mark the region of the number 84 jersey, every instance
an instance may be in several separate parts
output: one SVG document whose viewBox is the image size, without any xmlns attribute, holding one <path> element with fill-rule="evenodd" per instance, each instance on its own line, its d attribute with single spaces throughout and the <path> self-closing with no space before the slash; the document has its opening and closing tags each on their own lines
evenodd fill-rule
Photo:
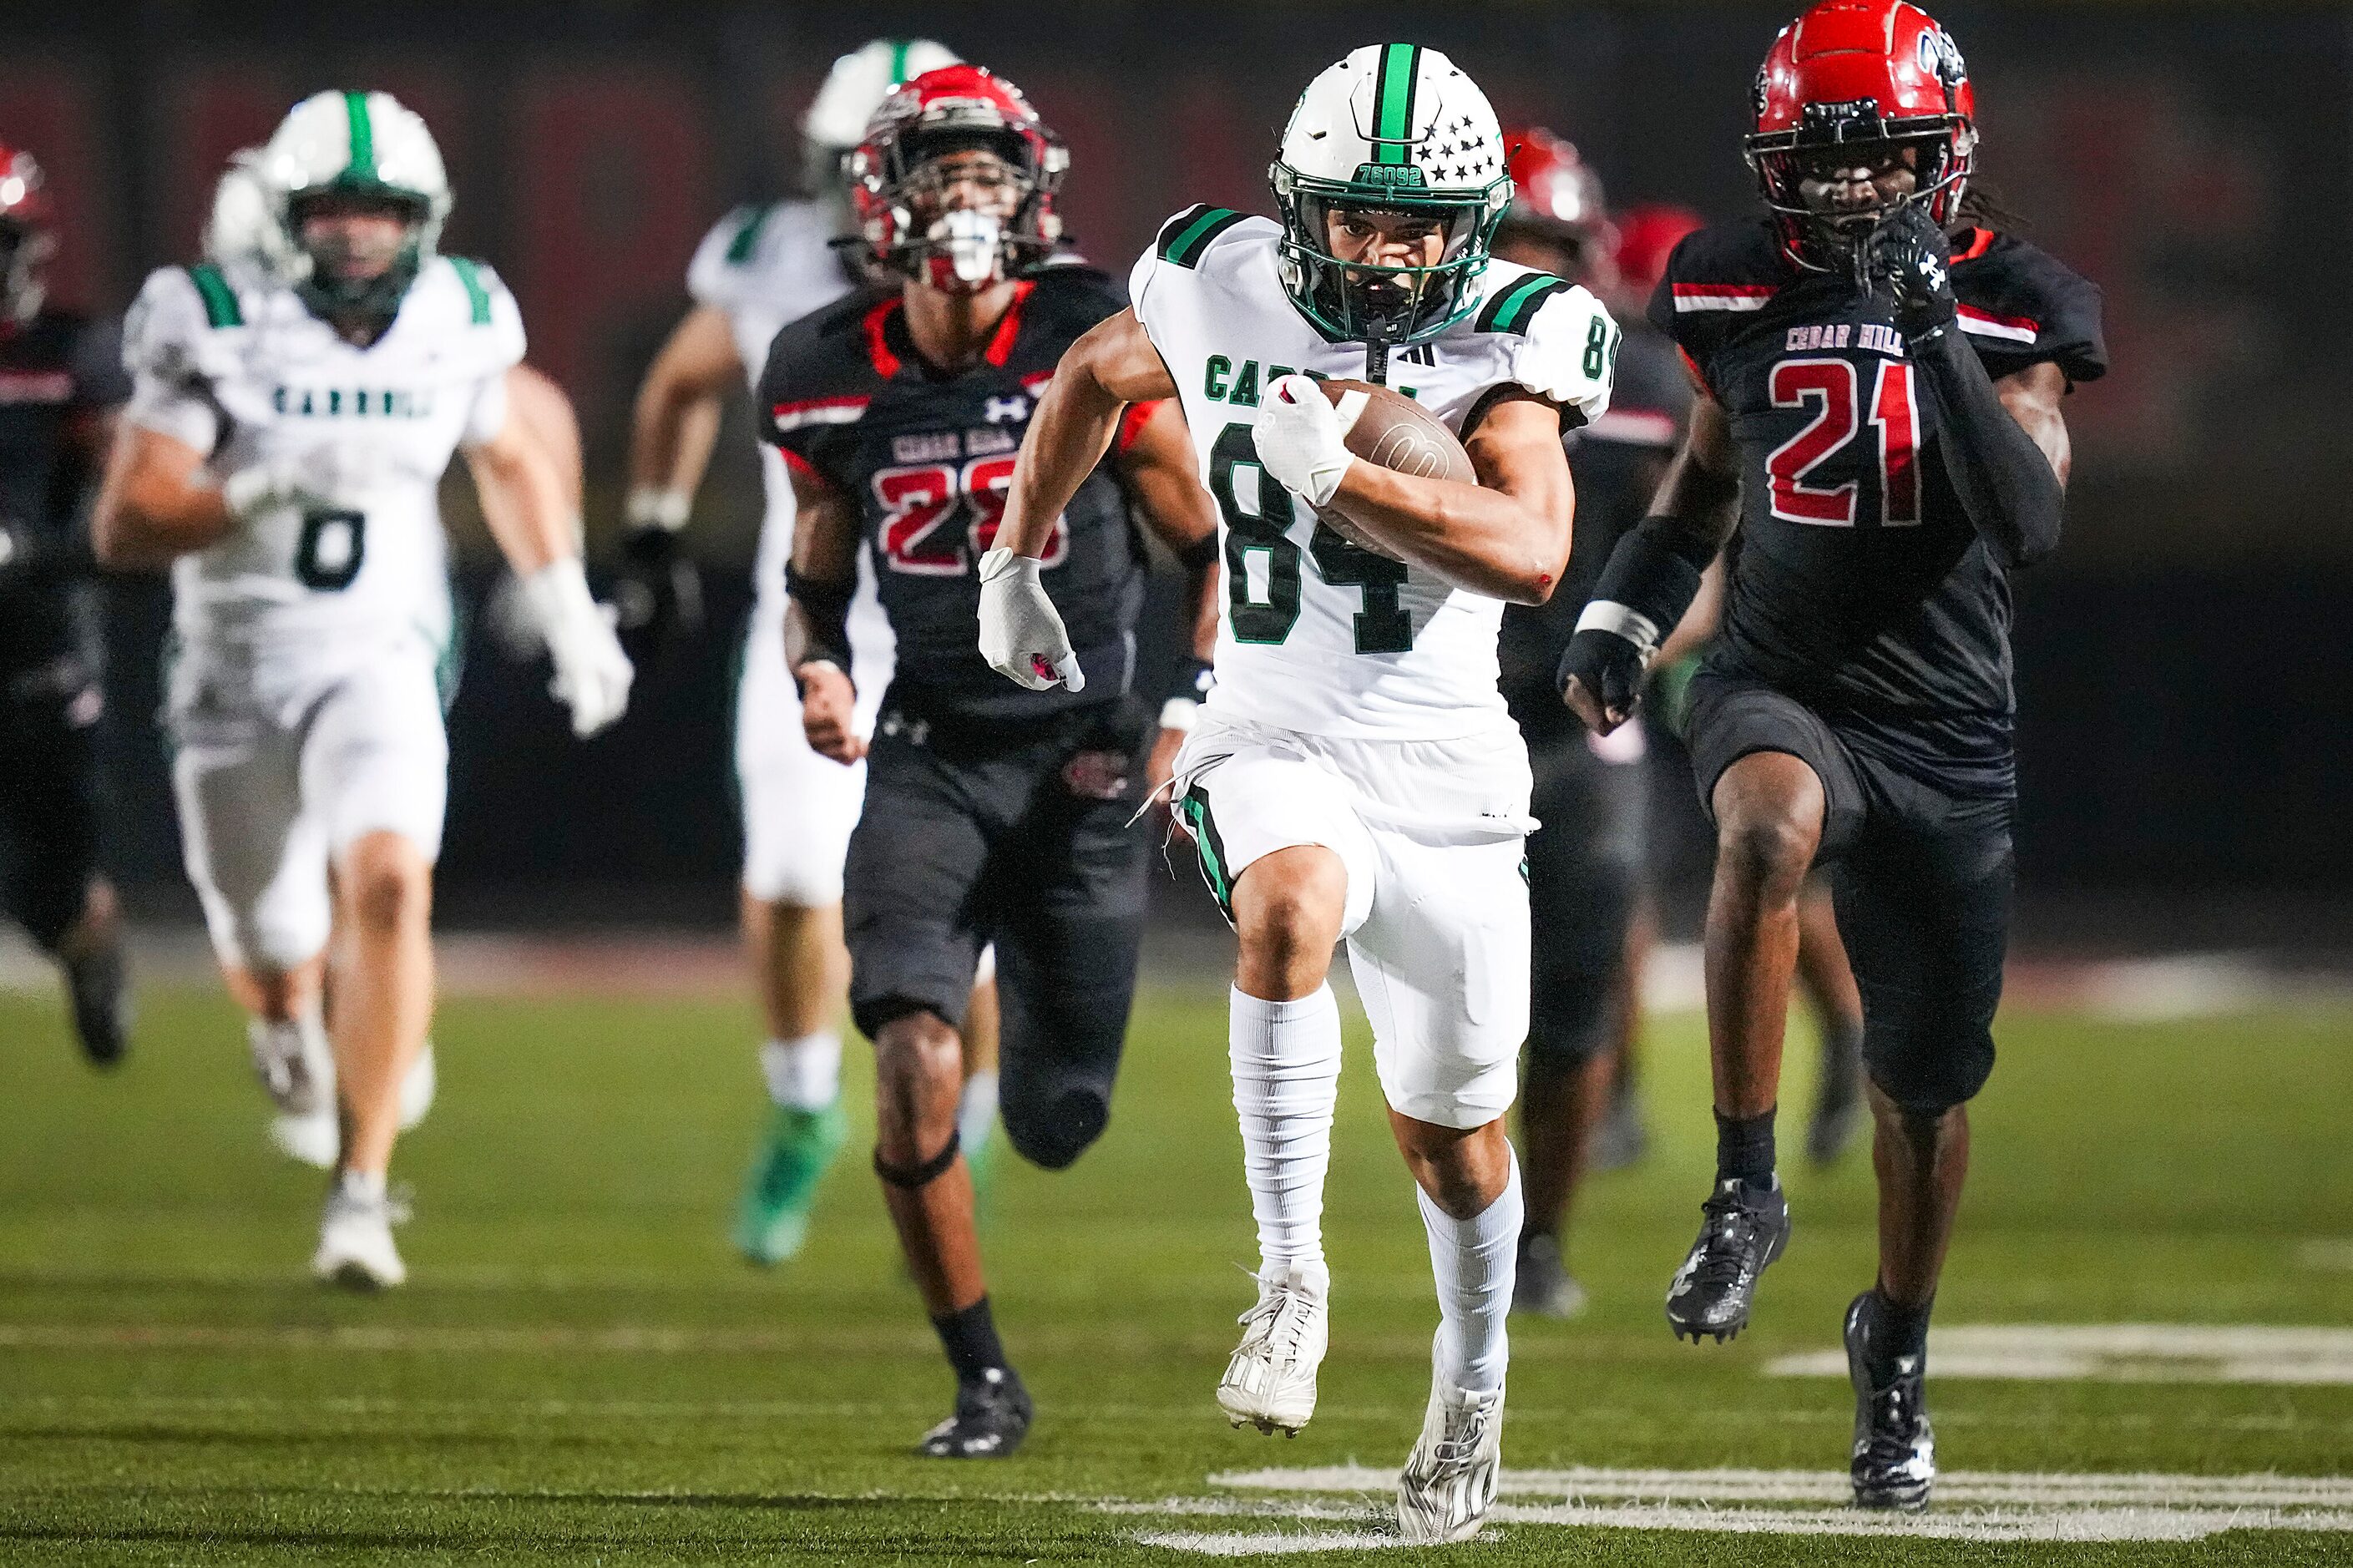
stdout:
<svg viewBox="0 0 2353 1568">
<path fill-rule="evenodd" d="M 1293 307 L 1276 272 L 1282 229 L 1272 221 L 1200 205 L 1171 218 L 1131 275 L 1133 306 L 1177 385 L 1207 484 L 1220 510 L 1225 582 L 1211 710 L 1302 732 L 1352 739 L 1446 741 L 1511 725 L 1496 684 L 1501 601 L 1451 586 L 1419 568 L 1361 549 L 1318 522 L 1309 504 L 1263 473 L 1251 434 L 1267 384 L 1285 374 L 1361 379 L 1366 368 L 1363 343 L 1329 341 Z M 1558 278 L 1495 259 L 1468 286 L 1475 298 L 1451 326 L 1430 340 L 1391 350 L 1387 381 L 1459 434 L 1490 393 L 1518 385 L 1559 404 L 1565 428 L 1581 425 L 1606 410 L 1620 331 L 1593 295 Z"/>
<path fill-rule="evenodd" d="M 285 465 L 319 493 L 311 503 L 273 506 L 234 524 L 225 539 L 174 564 L 174 626 L 185 638 L 336 636 L 379 629 L 420 631 L 439 647 L 449 637 L 447 544 L 438 506 L 438 484 L 458 447 L 494 439 L 507 418 L 503 374 L 523 357 L 523 328 L 513 299 L 487 265 L 438 256 L 425 263 L 385 333 L 364 347 L 343 340 L 290 288 L 202 265 L 152 273 L 126 320 L 124 359 L 135 389 L 125 417 L 210 455 L 213 474 L 223 479 L 258 464 Z"/>
</svg>

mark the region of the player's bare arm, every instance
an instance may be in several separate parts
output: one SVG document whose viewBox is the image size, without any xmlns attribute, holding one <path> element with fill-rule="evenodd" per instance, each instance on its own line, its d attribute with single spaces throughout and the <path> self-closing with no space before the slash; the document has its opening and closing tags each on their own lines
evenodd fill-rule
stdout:
<svg viewBox="0 0 2353 1568">
<path fill-rule="evenodd" d="M 1171 397 L 1155 402 L 1121 453 L 1118 465 L 1124 485 L 1147 523 L 1186 570 L 1193 630 L 1189 647 L 1194 658 L 1206 664 L 1213 656 L 1219 618 L 1218 517 L 1215 501 L 1200 483 L 1191 437 L 1177 399 Z M 1187 731 L 1166 718 L 1147 763 L 1147 789 L 1155 798 L 1173 773 L 1175 759 Z"/>
<path fill-rule="evenodd" d="M 1547 600 L 1567 561 L 1572 539 L 1574 493 L 1556 405 L 1525 390 L 1511 389 L 1494 397 L 1463 443 L 1479 479 L 1476 484 L 1405 473 L 1359 459 L 1348 463 L 1333 503 L 1379 546 L 1460 588 L 1515 603 L 1538 605 Z"/>
<path fill-rule="evenodd" d="M 205 549 L 227 536 L 235 522 L 230 502 L 205 471 L 206 456 L 178 438 L 127 421 L 120 426 L 111 448 L 90 523 L 94 551 L 103 564 L 117 569 L 157 569 L 185 553 Z"/>
<path fill-rule="evenodd" d="M 1039 557 L 1044 552 L 1051 525 L 1108 448 L 1128 404 L 1176 397 L 1178 388 L 1132 308 L 1107 318 L 1080 337 L 1062 357 L 1036 412 L 1018 458 L 996 543 L 1017 556 Z M 1182 418 L 1174 426 L 1182 439 Z"/>
<path fill-rule="evenodd" d="M 1607 734 L 1626 721 L 1635 710 L 1644 672 L 1688 615 L 1708 569 L 1737 524 L 1737 453 L 1724 406 L 1703 388 L 1695 398 L 1684 443 L 1671 464 L 1648 517 L 1619 542 L 1560 667 L 1563 700 L 1595 733 Z"/>
<path fill-rule="evenodd" d="M 863 759 L 868 747 L 852 722 L 855 696 L 846 617 L 855 588 L 859 520 L 853 500 L 797 463 L 790 473 L 797 509 L 793 553 L 788 571 L 785 636 L 786 659 L 801 690 L 804 726 L 810 747 L 820 754 L 846 765 Z"/>
<path fill-rule="evenodd" d="M 554 461 L 521 420 L 511 416 L 494 438 L 462 448 L 475 481 L 488 530 L 517 577 L 524 579 L 559 561 L 576 558 L 579 552 L 573 511 L 566 499 L 565 480 Z"/>
<path fill-rule="evenodd" d="M 722 418 L 724 396 L 741 383 L 744 371 L 725 314 L 713 306 L 697 306 L 680 321 L 649 368 L 634 404 L 630 454 L 630 521 L 651 521 L 674 528 L 685 521 L 686 506 L 705 473 Z M 640 496 L 655 498 L 664 515 L 641 520 L 637 515 Z"/>
</svg>

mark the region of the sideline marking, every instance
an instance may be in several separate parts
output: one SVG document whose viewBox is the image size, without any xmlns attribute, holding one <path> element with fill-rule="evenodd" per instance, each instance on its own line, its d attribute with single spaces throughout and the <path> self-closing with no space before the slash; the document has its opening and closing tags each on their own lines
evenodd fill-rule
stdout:
<svg viewBox="0 0 2353 1568">
<path fill-rule="evenodd" d="M 1929 1363 L 1938 1379 L 2294 1385 L 2353 1384 L 2353 1330 L 2309 1326 L 2128 1324 L 2072 1324 L 1967 1325 L 1930 1330 Z M 1778 1356 L 1763 1369 L 1771 1376 L 1847 1378 L 1842 1350 Z"/>
<path fill-rule="evenodd" d="M 1746 1469 L 1670 1470 L 1577 1468 L 1504 1472 L 1499 1487 L 1503 1498 L 1552 1500 L 1500 1501 L 1490 1517 L 1493 1523 L 1725 1533 L 2025 1542 L 2194 1541 L 2232 1529 L 2353 1533 L 2353 1479 L 2261 1474 L 2217 1477 L 2147 1473 L 2065 1474 L 1953 1471 L 1938 1479 L 1936 1509 L 1922 1516 L 1866 1512 L 1848 1507 L 1849 1479 L 1841 1472 Z M 1321 1521 L 1354 1527 L 1323 1531 L 1144 1530 L 1138 1542 L 1206 1555 L 1243 1556 L 1405 1546 L 1394 1534 L 1366 1529 L 1378 1519 L 1368 1500 L 1347 1504 L 1336 1499 L 1384 1493 L 1395 1486 L 1396 1471 L 1353 1466 L 1228 1471 L 1209 1477 L 1210 1484 L 1255 1491 L 1320 1495 L 1335 1500 L 1305 1502 L 1229 1496 L 1104 1505 L 1112 1511 L 1174 1517 Z"/>
</svg>

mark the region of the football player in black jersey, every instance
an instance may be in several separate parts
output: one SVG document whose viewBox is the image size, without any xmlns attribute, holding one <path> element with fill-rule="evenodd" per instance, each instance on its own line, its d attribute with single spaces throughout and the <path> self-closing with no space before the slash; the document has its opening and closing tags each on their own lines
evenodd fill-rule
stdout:
<svg viewBox="0 0 2353 1568">
<path fill-rule="evenodd" d="M 2047 557 L 2059 541 L 2069 447 L 2061 398 L 2105 369 L 2096 289 L 2042 251 L 1989 227 L 1967 196 L 1976 150 L 1973 91 L 1952 38 L 1907 0 L 1824 0 L 1779 35 L 1758 77 L 1747 154 L 1772 214 L 1765 221 L 1703 230 L 1679 245 L 1651 310 L 1704 380 L 1690 435 L 1652 512 L 1615 551 L 1560 669 L 1566 700 L 1599 729 L 1624 721 L 1659 637 L 1680 619 L 1709 560 L 1732 537 L 1722 633 L 1692 686 L 1690 741 L 1697 781 L 1717 827 L 1718 858 L 1707 923 L 1707 985 L 1719 1144 L 1717 1184 L 1666 1306 L 1676 1333 L 1723 1338 L 1746 1325 L 1758 1275 L 1788 1241 L 1788 1208 L 1774 1172 L 1772 1127 L 1801 882 L 1818 855 L 1830 860 L 1839 924 L 1862 990 L 1879 1194 L 1878 1279 L 1849 1306 L 1843 1332 L 1858 1405 L 1851 1471 L 1859 1505 L 1925 1508 L 1936 1469 L 1923 1384 L 1926 1325 L 1968 1162 L 1967 1105 L 1989 1074 L 2010 904 L 2014 785 L 2009 572 Z"/>
<path fill-rule="evenodd" d="M 800 508 L 787 583 L 786 654 L 799 682 L 811 746 L 839 762 L 868 758 L 867 801 L 846 860 L 845 921 L 853 1018 L 877 1046 L 878 1173 L 909 1264 L 959 1382 L 955 1412 L 923 1437 L 920 1452 L 942 1458 L 1004 1457 L 1026 1436 L 1032 1407 L 992 1321 L 955 1122 L 963 1078 L 958 1033 L 983 943 L 996 943 L 1001 1021 L 999 1099 L 1008 1142 L 1046 1169 L 1069 1166 L 1103 1131 L 1134 988 L 1145 910 L 1148 832 L 1137 820 L 1154 718 L 1129 689 L 1146 563 L 1137 513 L 1191 568 L 1198 605 L 1208 600 L 1217 520 L 1176 405 L 1140 408 L 1062 516 L 1044 563 L 1094 679 L 1032 692 L 997 677 L 977 651 L 978 563 L 994 538 L 1020 439 L 1064 349 L 1125 302 L 1102 273 L 1050 258 L 1059 226 L 1051 203 L 1068 156 L 1018 89 L 983 69 L 960 64 L 920 75 L 888 100 L 850 163 L 864 244 L 903 281 L 894 292 L 860 291 L 782 330 L 760 383 L 765 435 L 784 454 Z M 870 751 L 854 731 L 845 622 L 860 542 L 870 545 L 898 661 Z M 1149 772 L 1164 777 L 1178 735 L 1152 745 Z"/>
<path fill-rule="evenodd" d="M 1520 1118 L 1525 1214 L 1515 1275 L 1514 1310 L 1565 1319 L 1582 1310 L 1585 1295 L 1564 1264 L 1564 1237 L 1574 1194 L 1600 1127 L 1639 1005 L 1633 957 L 1645 888 L 1649 783 L 1639 726 L 1599 738 L 1561 703 L 1556 672 L 1578 613 L 1618 539 L 1640 520 L 1679 440 L 1692 392 L 1672 342 L 1630 321 L 1618 349 L 1610 408 L 1565 437 L 1578 499 L 1576 537 L 1562 586 L 1545 606 L 1506 605 L 1498 645 L 1501 687 L 1528 746 L 1535 782 L 1530 812 L 1542 825 L 1527 842 L 1535 970 Z M 1492 243 L 1494 255 L 1583 284 L 1608 300 L 1614 294 L 1616 237 L 1599 178 L 1572 144 L 1541 127 L 1508 133 L 1514 196 Z"/>
<path fill-rule="evenodd" d="M 101 1068 L 120 1061 L 125 1047 L 128 998 L 114 891 L 99 868 L 99 769 L 97 724 L 102 710 L 100 650 L 83 507 L 110 439 L 114 413 L 131 395 L 116 328 L 46 304 L 42 270 L 57 247 L 53 206 L 34 158 L 0 142 L 0 894 L 6 910 L 62 968 L 76 1031 L 88 1059 Z"/>
</svg>

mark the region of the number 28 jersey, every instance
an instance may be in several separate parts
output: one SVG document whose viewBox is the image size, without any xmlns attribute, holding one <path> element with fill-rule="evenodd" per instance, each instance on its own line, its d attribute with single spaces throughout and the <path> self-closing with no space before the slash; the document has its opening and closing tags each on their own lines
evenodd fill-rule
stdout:
<svg viewBox="0 0 2353 1568">
<path fill-rule="evenodd" d="M 446 539 L 438 507 L 438 485 L 459 445 L 494 439 L 507 419 L 504 373 L 523 357 L 523 331 L 515 301 L 488 266 L 438 256 L 420 269 L 386 331 L 366 347 L 345 342 L 288 287 L 239 282 L 212 266 L 164 268 L 151 275 L 126 320 L 124 357 L 134 388 L 126 417 L 212 455 L 212 469 L 222 478 L 256 464 L 279 461 L 337 477 L 332 506 L 281 505 L 234 524 L 226 538 L 174 563 L 174 629 L 189 639 L 343 636 L 361 631 L 412 629 L 446 647 L 450 629 Z"/>
<path fill-rule="evenodd" d="M 1678 245 L 1650 309 L 1652 321 L 1673 336 L 1726 414 L 1740 458 L 1741 522 L 1732 548 L 1724 625 L 1709 666 L 1764 681 L 1873 731 L 1885 747 L 1950 784 L 2008 789 L 2012 703 L 2009 584 L 1962 509 L 1947 472 L 1933 387 L 1915 372 L 1888 308 L 1842 273 L 1801 272 L 1785 259 L 1763 220 L 1702 229 Z M 2072 383 L 2093 381 L 2106 369 L 2097 289 L 2044 252 L 2015 238 L 1976 228 L 1955 237 L 1951 275 L 1965 338 L 1996 380 L 2041 363 L 2055 363 Z"/>
<path fill-rule="evenodd" d="M 1131 276 L 1133 307 L 1177 385 L 1208 487 L 1219 507 L 1225 583 L 1210 710 L 1245 720 L 1313 734 L 1356 739 L 1447 740 L 1511 724 L 1496 682 L 1501 601 L 1451 586 L 1424 570 L 1357 547 L 1317 521 L 1309 504 L 1265 475 L 1251 433 L 1267 384 L 1293 372 L 1325 379 L 1363 377 L 1365 345 L 1328 340 L 1294 308 L 1276 272 L 1282 229 L 1270 220 L 1198 205 L 1169 220 Z M 1387 380 L 1458 433 L 1491 391 L 1515 384 L 1556 402 L 1572 428 L 1606 411 L 1620 332 L 1599 303 L 1582 287 L 1497 259 L 1471 282 L 1472 308 L 1436 338 L 1391 350 Z"/>
</svg>

